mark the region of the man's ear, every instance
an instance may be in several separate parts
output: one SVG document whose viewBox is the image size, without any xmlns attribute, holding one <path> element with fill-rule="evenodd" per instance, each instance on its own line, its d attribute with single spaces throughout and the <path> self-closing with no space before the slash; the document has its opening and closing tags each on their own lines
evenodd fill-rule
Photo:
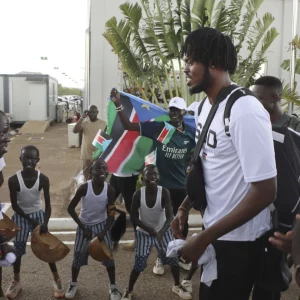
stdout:
<svg viewBox="0 0 300 300">
<path fill-rule="evenodd" d="M 183 116 L 187 114 L 187 111 L 184 109 L 181 110 L 181 115 L 183 115 Z"/>
<path fill-rule="evenodd" d="M 38 158 L 37 160 L 38 164 L 40 162 L 40 158 Z"/>
</svg>

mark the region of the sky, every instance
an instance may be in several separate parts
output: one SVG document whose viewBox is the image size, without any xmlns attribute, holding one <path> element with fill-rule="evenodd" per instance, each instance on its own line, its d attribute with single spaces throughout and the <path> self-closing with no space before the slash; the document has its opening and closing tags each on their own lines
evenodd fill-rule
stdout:
<svg viewBox="0 0 300 300">
<path fill-rule="evenodd" d="M 85 51 L 85 32 L 88 26 L 87 0 L 0 0 L 0 39 L 1 43 L 0 54 L 0 74 L 15 74 L 23 71 L 47 73 L 57 78 L 59 82 L 65 86 L 74 87 L 83 87 L 84 83 Z M 47 57 L 48 60 L 41 60 L 41 57 Z"/>
</svg>

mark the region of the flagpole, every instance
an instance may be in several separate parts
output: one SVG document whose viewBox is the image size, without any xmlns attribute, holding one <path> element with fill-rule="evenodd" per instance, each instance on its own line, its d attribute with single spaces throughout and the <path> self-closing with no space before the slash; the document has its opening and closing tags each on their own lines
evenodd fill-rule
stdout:
<svg viewBox="0 0 300 300">
<path fill-rule="evenodd" d="M 296 54 L 296 50 L 293 44 L 292 45 L 290 63 L 290 86 L 292 91 L 294 90 L 295 84 L 295 68 Z M 298 4 L 298 0 L 293 0 L 293 12 L 292 31 L 292 39 L 294 39 L 296 35 L 297 27 Z M 294 109 L 294 103 L 290 102 L 288 106 L 288 110 L 289 114 L 292 114 Z"/>
</svg>

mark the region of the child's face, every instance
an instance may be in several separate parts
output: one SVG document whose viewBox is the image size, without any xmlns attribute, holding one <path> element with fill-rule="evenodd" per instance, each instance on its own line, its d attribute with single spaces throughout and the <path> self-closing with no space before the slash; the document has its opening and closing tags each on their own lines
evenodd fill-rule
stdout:
<svg viewBox="0 0 300 300">
<path fill-rule="evenodd" d="M 36 150 L 32 149 L 27 149 L 23 151 L 22 151 L 20 159 L 24 170 L 35 169 L 37 164 L 39 161 L 39 156 Z"/>
<path fill-rule="evenodd" d="M 91 173 L 92 179 L 93 180 L 97 182 L 104 182 L 106 179 L 108 175 L 108 171 L 106 163 L 102 161 L 97 161 L 92 167 Z"/>
<path fill-rule="evenodd" d="M 143 176 L 143 180 L 146 186 L 156 186 L 158 181 L 159 181 L 159 176 L 158 169 L 154 166 L 148 166 L 144 168 Z"/>
<path fill-rule="evenodd" d="M 9 127 L 9 122 L 8 118 L 4 115 L 0 114 L 0 157 L 2 157 L 7 151 L 7 144 L 10 140 L 8 135 Z"/>
</svg>

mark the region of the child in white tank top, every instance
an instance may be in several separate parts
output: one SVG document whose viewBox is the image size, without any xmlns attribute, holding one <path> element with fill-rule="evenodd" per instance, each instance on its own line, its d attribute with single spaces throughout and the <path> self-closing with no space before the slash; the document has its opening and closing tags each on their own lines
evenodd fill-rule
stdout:
<svg viewBox="0 0 300 300">
<path fill-rule="evenodd" d="M 39 150 L 34 146 L 27 146 L 22 149 L 20 159 L 24 170 L 18 172 L 13 176 L 9 178 L 8 182 L 10 193 L 12 208 L 14 210 L 13 221 L 20 227 L 20 231 L 17 234 L 14 241 L 14 245 L 16 252 L 17 259 L 13 266 L 14 270 L 14 277 L 6 293 L 8 298 L 13 299 L 16 297 L 21 289 L 20 274 L 22 256 L 26 254 L 26 244 L 30 233 L 40 224 L 40 234 L 47 233 L 48 229 L 47 225 L 51 215 L 50 192 L 50 185 L 48 177 L 36 170 L 37 163 L 39 162 Z M 62 298 L 64 295 L 64 290 L 55 263 L 49 263 L 49 264 L 53 277 L 54 294 L 55 298 Z M 41 191 L 43 190 L 44 194 L 45 204 L 45 213 L 42 209 Z"/>
<path fill-rule="evenodd" d="M 159 259 L 162 265 L 166 264 L 170 265 L 174 281 L 172 291 L 183 299 L 192 299 L 191 294 L 186 291 L 180 284 L 180 275 L 179 262 L 178 258 L 170 258 L 166 257 L 166 253 L 168 244 L 173 238 L 170 228 L 170 224 L 173 219 L 173 210 L 169 191 L 165 188 L 157 185 L 159 178 L 158 169 L 153 165 L 147 165 L 143 171 L 143 181 L 145 186 L 136 192 L 133 197 L 131 212 L 132 221 L 137 225 L 135 251 L 135 263 L 130 275 L 129 286 L 125 291 L 122 299 L 127 300 L 132 299 L 133 288 L 141 272 L 146 268 L 149 255 L 154 245 L 157 248 Z M 155 274 L 162 275 L 161 266 L 155 265 L 153 270 Z"/>
<path fill-rule="evenodd" d="M 71 216 L 78 225 L 76 236 L 72 268 L 72 279 L 69 283 L 65 296 L 66 299 L 73 299 L 77 291 L 77 280 L 79 273 L 81 267 L 88 264 L 88 257 L 89 255 L 87 247 L 86 247 L 90 240 L 96 237 L 100 240 L 104 240 L 107 246 L 112 250 L 112 245 L 109 231 L 114 219 L 115 207 L 115 192 L 112 186 L 108 185 L 105 181 L 108 175 L 107 165 L 103 160 L 98 159 L 93 162 L 90 170 L 92 179 L 78 188 L 74 197 L 68 207 L 68 211 Z M 110 281 L 109 296 L 111 300 L 121 300 L 121 295 L 117 288 L 115 280 L 115 267 L 114 260 L 101 262 L 106 267 Z M 78 216 L 75 210 L 76 207 L 80 201 L 82 201 L 81 214 Z"/>
</svg>

